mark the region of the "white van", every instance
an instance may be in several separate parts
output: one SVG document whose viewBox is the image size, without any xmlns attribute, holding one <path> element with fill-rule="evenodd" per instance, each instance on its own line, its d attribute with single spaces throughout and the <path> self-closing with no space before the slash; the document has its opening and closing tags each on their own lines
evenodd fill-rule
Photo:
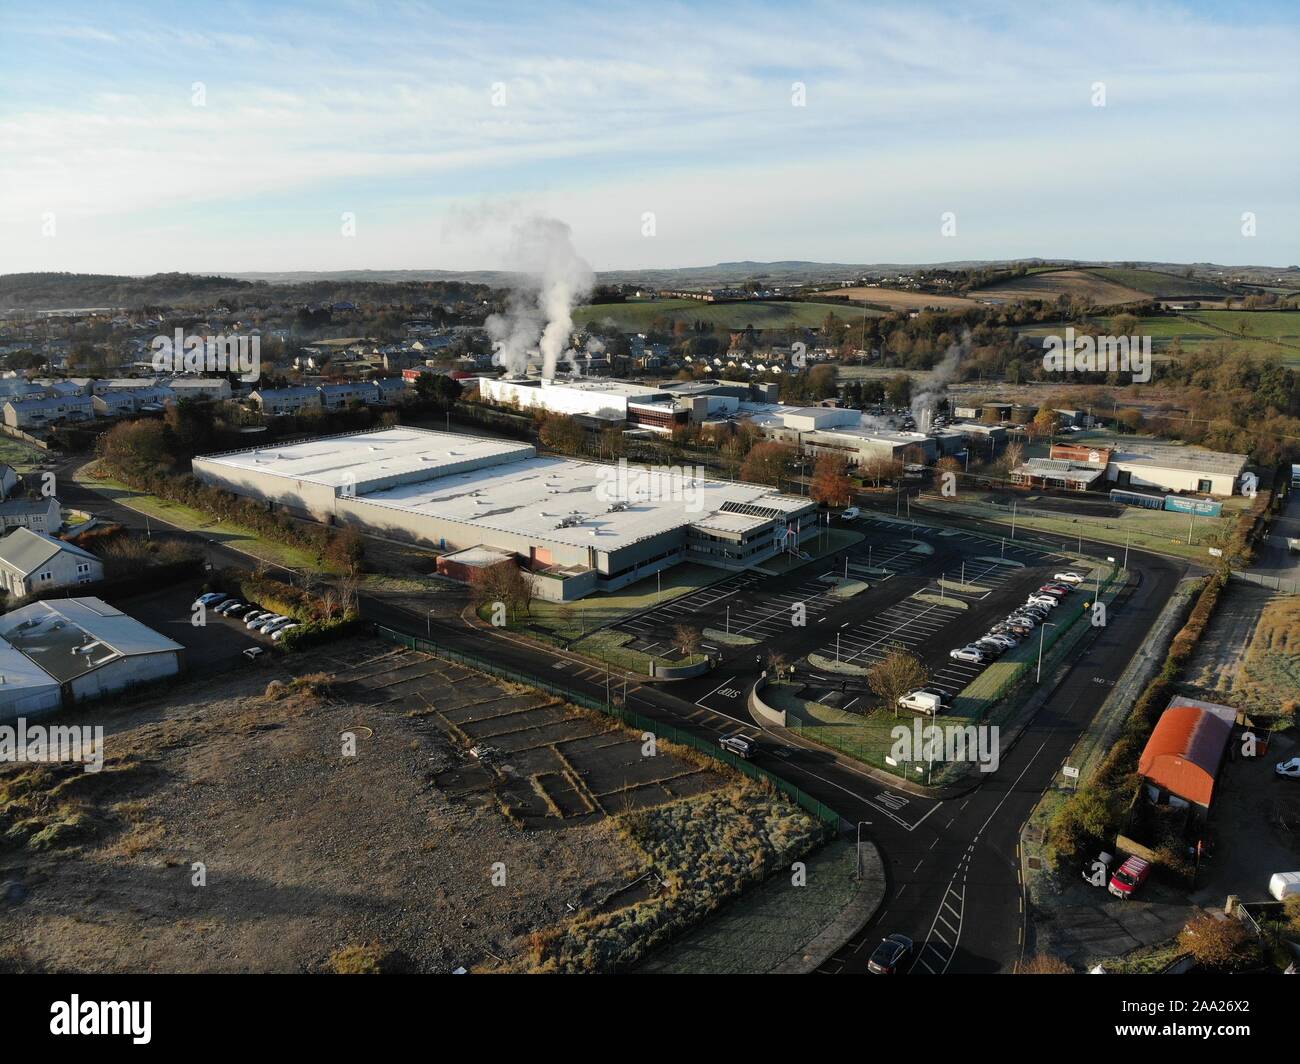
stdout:
<svg viewBox="0 0 1300 1064">
<path fill-rule="evenodd" d="M 1295 872 L 1277 873 L 1273 874 L 1269 883 L 1269 892 L 1276 900 L 1281 901 L 1289 896 L 1300 894 L 1300 870 Z"/>
<path fill-rule="evenodd" d="M 898 700 L 898 705 L 903 708 L 917 711 L 932 716 L 938 713 L 943 704 L 942 696 L 936 692 L 925 690 L 916 690 L 901 696 Z"/>
<path fill-rule="evenodd" d="M 847 508 L 839 515 L 842 520 L 854 520 L 858 518 L 861 512 L 859 508 L 851 506 Z"/>
</svg>

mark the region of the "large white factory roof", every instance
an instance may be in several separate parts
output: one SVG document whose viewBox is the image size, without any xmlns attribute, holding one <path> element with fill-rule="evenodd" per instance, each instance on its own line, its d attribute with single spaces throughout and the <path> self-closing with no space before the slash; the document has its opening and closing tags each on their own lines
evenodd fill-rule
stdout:
<svg viewBox="0 0 1300 1064">
<path fill-rule="evenodd" d="M 620 475 L 620 467 L 566 459 L 538 457 L 407 484 L 364 495 L 362 501 L 414 513 L 427 513 L 481 528 L 526 536 L 532 540 L 594 547 L 605 552 L 690 524 L 705 524 L 727 504 L 787 514 L 808 507 L 809 500 L 780 494 L 770 487 L 690 476 L 680 472 L 629 467 Z M 724 522 L 731 528 L 742 522 Z"/>
<path fill-rule="evenodd" d="M 351 484 L 361 490 L 364 484 L 394 476 L 429 471 L 432 476 L 466 463 L 526 457 L 535 453 L 532 445 L 511 441 L 402 427 L 345 436 L 334 436 L 202 457 L 205 463 L 309 482 L 336 488 Z"/>
</svg>

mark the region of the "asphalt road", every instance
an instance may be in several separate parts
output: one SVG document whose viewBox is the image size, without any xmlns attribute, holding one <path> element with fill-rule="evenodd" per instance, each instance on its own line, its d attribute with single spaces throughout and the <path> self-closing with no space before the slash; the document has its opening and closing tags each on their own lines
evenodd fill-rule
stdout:
<svg viewBox="0 0 1300 1064">
<path fill-rule="evenodd" d="M 1140 644 L 1188 565 L 1133 549 L 1128 564 L 1141 580 L 1130 600 L 1111 613 L 1110 624 L 1076 660 L 1064 680 L 998 768 L 972 792 L 944 801 L 905 793 L 824 750 L 790 736 L 768 734 L 757 763 L 832 807 L 878 845 L 886 862 L 889 893 L 870 925 L 823 968 L 828 972 L 861 972 L 878 939 L 896 931 L 909 935 L 918 946 L 911 974 L 1010 971 L 1020 957 L 1026 923 L 1016 848 L 1021 825 Z M 506 667 L 593 698 L 622 690 L 622 674 L 609 675 L 589 663 L 505 633 L 492 633 L 455 621 L 432 619 L 366 594 L 361 597 L 362 614 L 378 622 L 423 638 L 431 629 L 433 642 L 480 656 L 487 653 Z M 667 687 L 629 682 L 626 705 L 640 714 L 713 738 L 743 726 L 754 734 L 740 699 L 725 713 L 707 698 L 693 701 Z M 60 491 L 64 502 L 143 530 L 143 516 L 61 476 Z M 248 556 L 150 518 L 154 533 L 200 540 L 214 565 L 249 565 Z M 757 678 L 758 664 L 738 658 L 735 671 L 714 675 L 725 688 L 745 693 Z M 1114 547 L 1084 543 L 1084 553 L 1103 559 Z"/>
</svg>

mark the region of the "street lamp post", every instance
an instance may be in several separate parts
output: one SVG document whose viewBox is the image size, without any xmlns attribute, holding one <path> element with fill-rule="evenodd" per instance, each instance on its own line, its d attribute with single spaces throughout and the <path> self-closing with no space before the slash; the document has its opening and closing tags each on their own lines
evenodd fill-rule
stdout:
<svg viewBox="0 0 1300 1064">
<path fill-rule="evenodd" d="M 1040 628 L 1040 644 L 1038 658 L 1036 680 L 1036 684 L 1041 682 L 1041 668 L 1044 642 L 1045 632 L 1046 628 L 1056 626 L 1053 622 L 1044 622 Z"/>
<path fill-rule="evenodd" d="M 1016 511 L 1018 500 L 1013 499 L 1012 508 L 1012 519 L 1011 538 L 1015 539 L 1016 515 Z"/>
</svg>

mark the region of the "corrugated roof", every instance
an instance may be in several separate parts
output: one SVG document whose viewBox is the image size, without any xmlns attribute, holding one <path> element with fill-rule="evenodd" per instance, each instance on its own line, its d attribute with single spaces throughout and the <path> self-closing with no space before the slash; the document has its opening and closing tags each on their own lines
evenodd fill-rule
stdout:
<svg viewBox="0 0 1300 1064">
<path fill-rule="evenodd" d="M 123 657 L 179 650 L 183 647 L 98 598 L 85 597 L 39 601 L 0 616 L 0 636 L 60 682 L 69 680 Z"/>
<path fill-rule="evenodd" d="M 4 562 L 24 576 L 31 574 L 60 552 L 64 551 L 84 560 L 99 561 L 94 555 L 75 545 L 21 526 L 0 540 L 0 562 Z"/>
<path fill-rule="evenodd" d="M 1174 699 L 1162 715 L 1144 749 L 1139 764 L 1139 775 L 1179 797 L 1206 807 L 1210 805 L 1218 771 L 1232 730 L 1235 711 L 1228 707 L 1182 699 Z"/>
</svg>

